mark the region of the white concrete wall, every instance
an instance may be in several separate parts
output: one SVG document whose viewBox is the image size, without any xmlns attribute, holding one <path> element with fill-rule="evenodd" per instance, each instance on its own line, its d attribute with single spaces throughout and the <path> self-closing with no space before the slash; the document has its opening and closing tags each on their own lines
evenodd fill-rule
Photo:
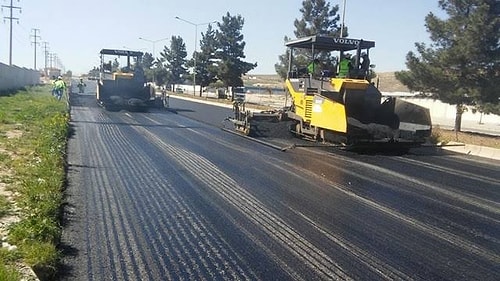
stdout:
<svg viewBox="0 0 500 281">
<path fill-rule="evenodd" d="M 456 111 L 456 106 L 444 103 L 438 100 L 426 98 L 408 97 L 398 97 L 407 101 L 424 107 L 429 108 L 433 125 L 438 125 L 444 127 L 453 128 L 454 126 Z M 470 107 L 462 116 L 462 130 L 467 131 L 472 131 L 496 135 L 500 135 L 500 115 L 490 114 L 486 115 L 478 112 L 474 113 Z"/>
<path fill-rule="evenodd" d="M 30 69 L 18 67 L 19 66 L 11 66 L 1 63 L 0 64 L 0 91 L 20 89 L 21 88 L 27 86 L 40 84 L 40 74 L 38 71 Z"/>
<path fill-rule="evenodd" d="M 440 119 L 444 119 L 455 118 L 456 110 L 456 106 L 447 104 L 442 102 L 438 100 L 431 99 L 417 98 L 403 98 L 406 100 L 413 103 L 429 108 L 432 116 Z M 472 107 L 462 114 L 462 120 L 467 121 L 475 121 L 479 123 L 480 119 L 484 122 L 488 123 L 493 122 L 500 123 L 500 116 L 492 114 L 485 115 L 483 114 L 481 118 L 481 114 L 477 112 L 473 114 Z"/>
</svg>

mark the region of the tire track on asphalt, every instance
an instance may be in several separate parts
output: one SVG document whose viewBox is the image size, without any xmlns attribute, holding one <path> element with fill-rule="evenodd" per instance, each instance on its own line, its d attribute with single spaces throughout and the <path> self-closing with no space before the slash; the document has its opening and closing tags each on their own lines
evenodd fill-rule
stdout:
<svg viewBox="0 0 500 281">
<path fill-rule="evenodd" d="M 378 275 L 382 278 L 388 280 L 416 280 L 415 277 L 411 277 L 408 275 L 384 262 L 373 255 L 362 249 L 346 239 L 338 235 L 333 235 L 316 223 L 313 220 L 297 210 L 289 208 L 290 211 L 296 214 L 309 224 L 322 235 L 332 242 L 339 246 L 367 268 Z M 209 139 L 221 145 L 246 153 L 250 153 L 251 150 L 243 148 L 230 142 L 227 142 L 225 139 L 214 137 L 207 138 L 207 136 L 197 130 L 192 130 L 187 128 L 191 133 L 196 134 L 201 138 Z M 281 163 L 282 161 L 271 156 L 266 156 L 270 158 L 265 162 L 274 163 Z M 296 176 L 296 173 L 292 173 L 284 169 L 283 173 L 288 173 L 290 177 Z M 157 122 L 157 121 L 146 116 L 143 117 L 152 122 Z"/>
<path fill-rule="evenodd" d="M 256 244 L 270 257 L 275 261 L 280 263 L 280 268 L 284 270 L 290 276 L 292 280 L 304 280 L 302 276 L 284 262 L 280 262 L 281 259 L 265 245 L 255 237 L 256 236 L 246 229 L 240 226 L 242 224 L 238 220 L 228 215 L 227 219 L 239 227 L 241 232 L 242 232 L 248 237 Z M 214 139 L 208 139 L 206 135 L 201 134 L 198 130 L 194 130 L 187 126 L 175 123 L 175 125 L 166 127 L 173 128 L 184 128 L 185 130 L 195 134 L 198 134 L 209 141 L 214 141 L 220 144 L 233 148 L 238 151 L 249 153 L 251 150 L 243 148 L 240 146 L 236 146 L 232 143 L 225 141 L 225 139 L 218 138 Z M 153 124 L 160 125 L 158 121 L 154 119 L 149 117 L 151 115 L 142 115 L 139 117 L 146 119 Z M 145 123 L 134 118 L 139 116 L 135 114 L 133 117 L 129 115 L 130 120 L 137 122 L 140 124 L 144 124 Z M 173 122 L 171 119 L 164 119 L 161 124 L 169 124 Z M 190 176 L 186 175 L 183 179 L 187 181 L 191 181 Z M 257 278 L 252 278 L 249 280 L 257 280 Z M 164 117 L 164 114 L 157 117 Z M 193 185 L 197 185 L 195 182 Z"/>
<path fill-rule="evenodd" d="M 116 169 L 116 173 L 113 177 L 115 180 L 115 185 L 121 188 L 114 190 L 115 194 L 120 195 L 120 201 L 128 207 L 122 211 L 128 225 L 133 226 L 139 225 L 131 214 L 143 214 L 134 202 L 141 196 L 133 196 L 130 194 L 135 188 L 139 188 L 143 184 L 148 184 L 148 180 L 143 183 L 138 182 L 140 173 L 131 168 L 137 166 L 137 160 L 142 156 L 134 151 L 130 151 L 131 145 L 123 142 L 124 135 L 118 130 L 112 134 L 106 135 L 105 142 L 113 149 L 109 152 L 110 156 L 110 162 L 116 163 L 120 163 L 119 169 Z M 153 218 L 150 216 L 145 218 L 141 216 L 141 220 L 146 227 L 146 231 L 137 230 L 133 231 L 132 239 L 142 246 L 137 245 L 137 249 L 131 251 L 139 253 L 145 250 L 155 256 L 161 255 L 162 249 L 160 244 L 156 243 L 147 243 L 152 241 L 152 234 L 154 231 L 154 227 L 152 223 Z M 143 271 L 148 272 L 155 272 L 157 276 L 161 274 L 166 277 L 172 278 L 168 271 L 155 262 L 152 264 L 143 257 L 142 263 L 145 267 Z M 143 242 L 140 233 L 146 236 Z M 134 159 L 129 158 L 134 154 Z M 134 206 L 133 210 L 129 206 Z"/>
<path fill-rule="evenodd" d="M 125 157 L 117 159 L 123 164 L 118 173 L 118 178 L 129 178 L 132 182 L 126 182 L 130 187 L 125 193 L 132 197 L 132 204 L 136 199 L 147 198 L 142 204 L 156 204 L 156 214 L 166 207 L 173 206 L 171 213 L 185 212 L 189 214 L 188 219 L 182 221 L 175 217 L 164 223 L 159 221 L 160 227 L 153 228 L 151 224 L 147 226 L 150 233 L 159 232 L 165 239 L 159 240 L 176 243 L 169 248 L 175 255 L 171 256 L 169 264 L 175 266 L 178 272 L 185 270 L 187 275 L 191 277 L 195 276 L 197 280 L 202 280 L 210 276 L 216 276 L 222 272 L 227 275 L 232 276 L 231 279 L 255 279 L 255 275 L 247 275 L 243 272 L 251 272 L 248 268 L 244 270 L 237 265 L 241 262 L 235 255 L 227 250 L 229 246 L 223 242 L 222 237 L 216 237 L 204 226 L 208 223 L 196 218 L 203 216 L 194 212 L 189 205 L 182 201 L 182 197 L 175 193 L 173 188 L 167 183 L 162 185 L 161 181 L 165 181 L 164 177 L 151 166 L 151 159 L 142 156 L 142 151 L 134 146 L 130 145 L 130 140 L 120 133 L 110 136 L 110 141 L 114 140 L 113 147 L 119 148 L 115 154 L 122 155 L 132 154 L 135 158 Z M 145 194 L 132 194 L 136 191 L 159 191 L 153 196 L 145 196 Z M 152 189 L 133 188 L 134 185 L 145 185 L 157 187 Z M 152 216 L 142 219 L 146 222 L 154 222 L 155 218 Z M 174 201 L 174 205 L 172 202 L 158 201 L 164 197 Z M 227 266 L 227 257 L 231 257 L 232 264 Z M 201 231 L 198 233 L 192 233 L 187 230 L 194 229 Z M 157 253 L 161 254 L 161 249 L 156 247 Z M 182 264 L 189 264 L 192 268 L 186 267 Z M 155 182 L 151 183 L 151 179 L 159 179 Z M 197 268 L 197 264 L 202 264 L 202 268 Z M 204 237 L 201 243 L 198 236 Z M 133 174 L 134 178 L 130 179 L 129 174 Z M 142 207 L 138 205 L 136 209 Z"/>
<path fill-rule="evenodd" d="M 459 191 L 450 191 L 435 185 L 433 183 L 399 173 L 395 171 L 376 165 L 360 161 L 338 154 L 333 154 L 332 152 L 331 156 L 337 159 L 351 164 L 356 166 L 360 166 L 372 171 L 374 171 L 396 178 L 405 182 L 414 183 L 414 185 L 422 190 L 430 190 L 442 195 L 453 200 L 459 201 L 465 205 L 471 205 L 496 215 L 500 214 L 500 203 L 496 202 Z M 374 178 L 370 178 L 352 171 L 352 170 L 343 168 L 339 165 L 332 165 L 326 161 L 323 161 L 324 164 L 336 169 L 343 170 L 341 171 L 373 182 L 382 183 Z M 447 206 L 455 209 L 458 208 L 462 211 L 468 212 L 485 219 L 494 221 L 496 223 L 500 223 L 500 220 L 495 219 L 476 212 L 447 204 Z M 321 156 L 321 151 L 305 148 L 300 148 Z M 429 197 L 429 200 L 437 200 Z"/>
<path fill-rule="evenodd" d="M 460 176 L 477 181 L 488 184 L 496 184 L 500 186 L 500 178 L 496 178 L 484 176 L 450 168 L 434 164 L 413 159 L 402 157 L 396 157 L 399 161 L 422 167 L 433 170 L 441 172 L 445 172 L 454 175 Z M 500 206 L 500 203 L 497 204 Z"/>
<path fill-rule="evenodd" d="M 92 190 L 93 192 L 85 192 L 86 203 L 91 201 L 92 205 L 87 207 L 86 222 L 88 242 L 87 255 L 87 273 L 90 280 L 96 280 L 101 279 L 95 275 L 104 276 L 104 269 L 100 263 L 91 257 L 105 257 L 109 256 L 108 254 L 104 255 L 105 250 L 94 242 L 99 241 L 106 241 L 106 234 L 103 230 L 103 226 L 100 222 L 106 223 L 107 219 L 103 211 L 101 216 L 96 212 L 91 212 L 90 209 L 97 210 L 100 206 L 101 198 L 99 190 Z M 90 134 L 89 129 L 93 130 L 93 136 L 98 135 L 98 128 L 94 128 L 87 123 L 98 122 L 100 120 L 92 118 L 92 117 L 87 110 L 81 112 L 85 113 L 86 117 L 91 117 L 80 122 L 85 125 L 81 131 L 84 135 L 83 139 L 80 143 L 81 147 L 80 151 L 97 151 L 96 144 L 91 142 L 87 143 Z M 92 180 L 90 183 L 90 187 L 97 187 L 101 186 L 98 175 L 96 175 L 92 168 L 90 171 Z M 82 157 L 85 159 L 89 159 L 89 163 L 82 166 L 95 167 L 101 167 L 101 162 L 99 158 L 92 158 Z M 94 218 L 99 223 L 93 224 L 90 223 L 89 218 Z M 100 235 L 104 233 L 104 237 Z M 98 155 L 100 154 L 92 153 Z"/>
<path fill-rule="evenodd" d="M 467 205 L 471 205 L 496 215 L 500 215 L 500 203 L 496 202 L 470 194 L 456 190 L 450 191 L 435 185 L 427 181 L 425 181 L 390 170 L 373 164 L 356 161 L 343 157 L 341 157 L 343 161 L 349 162 L 356 165 L 365 167 L 374 171 L 378 171 L 379 172 L 404 181 L 409 182 L 415 183 L 416 185 L 438 193 L 454 200 L 459 201 Z M 494 220 L 498 223 L 500 221 Z M 485 217 L 491 219 L 493 218 Z"/>
<path fill-rule="evenodd" d="M 90 152 L 87 159 L 91 159 L 90 167 L 97 167 L 90 170 L 90 183 L 93 206 L 97 208 L 95 214 L 100 216 L 101 220 L 96 220 L 97 229 L 95 232 L 97 236 L 94 242 L 99 251 L 97 256 L 106 260 L 106 262 L 96 264 L 97 268 L 101 268 L 100 275 L 98 280 L 110 274 L 114 280 L 137 280 L 139 271 L 135 256 L 122 252 L 124 242 L 126 245 L 125 249 L 130 249 L 127 227 L 123 224 L 122 207 L 115 196 L 115 190 L 109 179 L 116 177 L 113 173 L 115 168 L 111 160 L 108 144 L 103 140 L 103 136 L 113 130 L 113 126 L 105 124 L 110 120 L 99 114 L 100 119 L 96 120 L 98 127 L 94 134 L 89 134 L 85 142 Z M 104 270 L 103 266 L 109 266 L 111 270 Z M 99 244 L 101 241 L 105 241 L 104 248 Z M 115 217 L 116 213 L 119 216 L 117 221 Z M 103 239 L 100 239 L 99 235 L 103 235 Z M 96 255 L 90 255 L 90 257 L 96 257 Z"/>
<path fill-rule="evenodd" d="M 358 195 L 351 191 L 349 187 L 326 179 L 322 179 L 330 186 L 342 192 L 355 200 L 380 212 L 388 215 L 402 222 L 406 225 L 410 226 L 420 231 L 445 242 L 455 247 L 476 255 L 495 264 L 496 263 L 500 263 L 500 255 L 491 250 L 481 246 L 438 227 L 427 224 L 411 217 L 403 214 L 395 210 L 364 197 Z M 305 169 L 289 165 L 288 162 L 281 166 L 276 165 L 276 169 L 280 169 L 286 172 L 293 169 L 297 170 L 304 174 L 308 174 L 313 177 L 317 175 Z M 370 164 L 358 162 L 348 159 L 345 160 L 357 165 L 367 166 L 374 166 L 373 168 L 379 171 L 397 175 L 397 173 Z M 352 173 L 356 176 L 368 181 L 377 182 L 377 180 L 361 175 L 358 173 Z M 334 167 L 338 169 L 343 169 L 336 166 Z M 348 173 L 347 168 L 344 172 Z M 410 180 L 419 182 L 415 179 Z M 403 178 L 407 178 L 405 175 Z"/>
<path fill-rule="evenodd" d="M 400 213 L 396 210 L 352 193 L 347 186 L 335 184 L 333 186 L 364 204 L 389 215 L 422 232 L 428 234 L 457 248 L 474 254 L 493 263 L 498 263 L 500 260 L 500 256 L 493 251 L 439 227 L 419 221 L 419 220 Z M 335 156 L 353 164 L 362 166 L 369 169 L 398 178 L 404 182 L 413 182 L 417 187 L 430 189 L 455 200 L 460 201 L 467 205 L 471 205 L 495 214 L 499 213 L 500 211 L 496 206 L 496 202 L 465 193 L 461 193 L 457 194 L 413 177 L 402 175 L 391 170 L 371 164 L 357 161 L 335 154 Z M 459 212 L 465 212 L 496 223 L 500 222 L 492 217 L 470 210 L 439 201 L 435 198 L 427 197 L 427 199 L 444 205 Z M 375 182 L 382 185 L 387 186 L 384 182 L 335 166 L 336 169 L 340 169 L 344 172 L 371 182 Z M 387 268 L 387 272 L 382 274 L 392 275 L 392 272 L 400 275 L 402 279 L 410 278 L 405 274 L 386 264 Z M 373 264 L 372 269 L 377 268 L 377 264 L 382 261 L 375 259 L 371 263 L 372 255 L 366 259 L 367 264 Z M 499 243 L 499 241 L 493 237 L 483 235 L 484 238 L 494 243 Z M 193 130 L 190 131 L 201 136 L 207 137 L 197 131 Z M 481 180 L 487 182 L 491 177 L 482 177 Z M 468 177 L 474 177 L 469 173 L 463 173 L 462 175 Z M 289 172 L 289 170 L 276 166 L 285 172 Z M 363 254 L 363 249 L 357 249 L 358 253 Z M 447 168 L 446 171 L 453 173 L 454 170 Z M 158 121 L 147 118 L 154 123 Z M 302 171 L 300 172 L 311 173 L 308 171 Z M 494 182 L 499 182 L 495 178 Z M 313 222 L 310 218 L 309 222 Z M 306 221 L 309 218 L 305 217 Z M 318 176 L 314 174 L 313 177 Z M 316 228 L 318 226 L 312 225 Z"/>
<path fill-rule="evenodd" d="M 151 271 L 158 272 L 157 268 L 144 268 L 138 269 L 136 256 L 140 257 L 141 264 L 145 264 L 146 259 L 142 253 L 144 249 L 139 248 L 128 241 L 138 241 L 130 238 L 138 235 L 130 235 L 129 232 L 137 233 L 136 229 L 129 227 L 134 225 L 129 225 L 124 218 L 127 214 L 127 210 L 123 207 L 122 196 L 122 191 L 117 187 L 124 186 L 123 182 L 115 184 L 110 184 L 109 179 L 119 178 L 116 173 L 119 169 L 114 154 L 109 148 L 114 146 L 113 140 L 113 136 L 119 128 L 115 125 L 109 125 L 110 120 L 101 116 L 102 120 L 96 121 L 99 125 L 99 132 L 94 132 L 91 136 L 89 143 L 94 145 L 94 149 L 90 153 L 90 159 L 96 160 L 96 164 L 90 165 L 98 168 L 93 170 L 90 178 L 94 180 L 90 186 L 96 189 L 92 193 L 96 207 L 101 202 L 101 208 L 95 213 L 101 213 L 104 222 L 100 229 L 107 229 L 107 231 L 98 231 L 97 234 L 104 233 L 107 235 L 108 239 L 106 246 L 107 251 L 100 250 L 98 257 L 107 257 L 109 265 L 112 269 L 111 271 L 101 271 L 101 274 L 118 274 L 114 264 L 120 265 L 122 270 L 118 273 L 124 274 L 118 279 L 123 280 L 137 280 L 146 276 L 153 278 L 150 274 Z M 112 252 L 120 252 L 117 259 Z M 126 256 L 122 253 L 121 249 L 125 249 Z M 98 238 L 95 243 L 103 240 Z M 104 266 L 101 264 L 97 264 L 97 267 Z M 134 277 L 127 276 L 133 273 Z M 109 136 L 109 140 L 103 139 Z M 114 220 L 115 215 L 119 218 Z M 111 237 L 108 233 L 114 234 Z M 127 217 L 127 222 L 131 220 Z M 97 280 L 102 280 L 102 276 Z"/>
<path fill-rule="evenodd" d="M 224 173 L 215 165 L 205 158 L 165 142 L 156 135 L 143 127 L 134 127 L 136 130 L 149 139 L 188 171 L 197 171 L 190 174 L 196 178 L 238 210 L 251 221 L 258 226 L 271 237 L 317 273 L 323 279 L 333 279 L 352 280 L 343 268 L 322 251 L 304 238 L 284 221 L 267 208 L 256 198 L 241 187 L 232 179 Z"/>
<path fill-rule="evenodd" d="M 125 263 L 134 269 L 135 276 L 131 277 L 130 280 L 136 280 L 145 276 L 153 278 L 153 273 L 161 272 L 161 270 L 155 263 L 151 264 L 143 252 L 149 247 L 140 247 L 145 245 L 139 245 L 138 240 L 140 229 L 133 221 L 129 206 L 130 200 L 127 200 L 125 187 L 127 183 L 122 179 L 126 179 L 121 172 L 125 163 L 121 157 L 127 153 L 117 154 L 115 148 L 120 147 L 120 143 L 117 142 L 117 137 L 121 135 L 119 126 L 105 124 L 103 128 L 102 136 L 103 140 L 103 145 L 106 145 L 106 157 L 113 167 L 112 170 L 112 175 L 108 174 L 101 175 L 107 179 L 113 179 L 113 183 L 109 183 L 103 188 L 110 191 L 106 193 L 107 197 L 113 199 L 111 203 L 117 206 L 115 214 L 112 208 L 109 209 L 111 218 L 117 216 L 116 221 L 118 223 L 113 223 L 113 232 L 122 234 L 114 237 L 117 244 L 117 248 L 125 251 L 127 255 Z M 125 267 L 121 270 L 126 273 L 129 269 Z M 129 242 L 134 240 L 134 244 Z M 137 255 L 140 259 L 136 259 Z"/>
<path fill-rule="evenodd" d="M 410 276 L 398 269 L 392 266 L 352 243 L 346 239 L 339 235 L 334 235 L 322 227 L 309 217 L 297 210 L 290 208 L 291 212 L 293 212 L 304 219 L 306 222 L 332 242 L 338 245 L 347 252 L 354 257 L 367 268 L 386 280 L 416 280 L 416 276 Z"/>
<path fill-rule="evenodd" d="M 101 241 L 105 239 L 99 235 L 104 232 L 99 230 L 102 229 L 100 224 L 91 224 L 88 218 L 93 218 L 100 222 L 107 219 L 104 217 L 97 219 L 96 213 L 92 212 L 98 204 L 98 193 L 90 192 L 85 192 L 85 202 L 91 202 L 91 207 L 87 206 L 86 211 L 86 235 L 88 243 L 87 244 L 87 268 L 86 272 L 89 280 L 95 280 L 96 276 L 94 275 L 103 275 L 103 268 L 99 266 L 97 262 L 90 257 L 96 256 L 103 257 L 103 252 L 101 247 L 98 247 L 93 244 L 96 241 Z M 87 123 L 99 122 L 90 118 L 88 119 L 83 117 L 92 117 L 88 112 L 88 110 L 81 110 L 79 115 L 73 112 L 73 122 L 82 122 L 77 124 L 83 124 L 83 128 L 80 130 L 83 135 L 82 139 L 85 141 L 79 141 L 80 151 L 94 151 L 96 148 L 92 145 L 88 147 L 86 141 L 91 133 L 87 131 L 92 129 L 92 133 L 96 135 L 98 130 Z M 81 166 L 93 167 L 97 164 L 91 161 L 96 159 L 90 159 L 88 163 Z M 97 185 L 92 182 L 89 184 L 92 187 Z M 82 120 L 74 120 L 75 118 L 84 119 Z M 90 158 L 85 157 L 81 157 L 86 160 Z"/>
<path fill-rule="evenodd" d="M 377 209 L 381 209 L 385 212 L 391 212 L 392 216 L 401 216 L 401 218 L 427 233 L 433 232 L 433 236 L 452 244 L 457 247 L 473 253 L 493 262 L 498 262 L 500 256 L 491 251 L 487 248 L 438 227 L 428 224 L 420 222 L 410 217 L 405 216 L 390 208 L 381 205 L 368 199 L 362 198 L 374 203 Z M 357 161 L 338 155 L 334 155 L 345 161 L 350 162 L 356 165 L 360 165 L 372 170 L 398 178 L 404 182 L 410 182 L 414 183 L 418 186 L 436 190 L 454 199 L 459 199 L 463 202 L 496 214 L 500 211 L 496 206 L 500 204 L 496 202 L 468 194 L 456 194 L 418 179 L 400 174 L 388 169 L 382 167 L 367 163 Z M 341 237 L 331 235 L 323 230 L 311 219 L 296 210 L 290 210 L 301 216 L 312 225 L 312 227 L 325 234 L 329 239 L 349 252 L 353 252 L 356 257 L 366 257 L 361 260 L 367 267 L 376 272 L 385 278 L 391 279 L 394 274 L 405 280 L 412 280 L 409 276 L 393 267 L 387 264 Z M 500 221 L 490 216 L 443 202 L 431 197 L 426 196 L 427 200 L 439 203 L 451 209 L 470 214 L 495 223 L 500 223 Z M 339 169 L 346 173 L 387 187 L 387 183 L 359 174 L 347 169 L 342 168 L 337 165 L 333 168 Z M 500 241 L 493 236 L 482 233 L 478 233 L 476 229 L 475 235 L 481 235 L 484 239 L 496 244 L 500 243 Z M 290 170 L 276 165 L 276 168 L 283 170 L 283 173 L 289 173 L 292 177 L 297 173 L 290 173 Z M 438 165 L 433 168 L 441 171 L 453 173 L 453 169 L 445 168 L 440 170 Z M 201 137 L 207 137 L 198 131 L 188 129 L 193 133 L 197 134 Z M 482 177 L 483 182 L 487 182 L 493 178 L 488 177 Z M 349 187 L 336 185 L 337 187 L 349 191 Z M 475 175 L 463 172 L 463 176 L 472 177 Z M 310 173 L 310 171 L 301 170 L 301 172 Z M 270 163 L 282 162 L 278 160 L 274 162 L 268 161 Z M 416 160 L 417 163 L 410 162 L 410 164 L 419 164 Z M 154 123 L 155 120 L 147 118 Z M 499 182 L 496 178 L 493 182 Z M 224 143 L 224 139 L 219 142 Z M 432 165 L 423 165 L 426 166 L 434 166 Z"/>
</svg>

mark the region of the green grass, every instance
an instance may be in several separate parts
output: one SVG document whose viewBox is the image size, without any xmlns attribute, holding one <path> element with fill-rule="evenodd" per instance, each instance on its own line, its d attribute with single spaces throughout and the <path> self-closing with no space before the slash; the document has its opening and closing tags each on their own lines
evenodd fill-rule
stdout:
<svg viewBox="0 0 500 281">
<path fill-rule="evenodd" d="M 0 155 L 0 159 L 6 160 L 0 163 L 0 181 L 8 184 L 8 189 L 18 194 L 15 200 L 21 212 L 21 221 L 10 226 L 8 238 L 8 243 L 18 246 L 17 255 L 14 260 L 0 255 L 0 280 L 17 280 L 16 276 L 4 278 L 2 274 L 8 275 L 13 262 L 20 260 L 29 265 L 42 276 L 52 276 L 55 272 L 59 256 L 57 247 L 61 234 L 60 218 L 65 176 L 66 143 L 68 134 L 69 114 L 66 102 L 56 100 L 50 95 L 50 86 L 30 88 L 12 95 L 0 96 Z M 0 198 L 0 214 L 4 208 L 8 212 L 9 202 L 4 207 Z M 8 138 L 8 132 L 14 135 Z"/>
<path fill-rule="evenodd" d="M 10 203 L 5 196 L 0 196 L 0 218 L 1 218 L 5 216 L 10 213 L 10 211 L 11 207 L 12 207 Z"/>
<path fill-rule="evenodd" d="M 21 275 L 18 271 L 14 265 L 15 262 L 20 259 L 20 253 L 17 251 L 8 251 L 7 249 L 1 248 L 0 249 L 0 259 L 2 262 L 2 264 L 0 264 L 0 280 L 4 281 L 8 281 L 21 280 Z"/>
<path fill-rule="evenodd" d="M 4 266 L 0 266 L 0 280 L 7 281 L 15 280 L 19 280 L 21 279 L 21 275 L 20 274 L 15 268 L 11 267 Z"/>
</svg>

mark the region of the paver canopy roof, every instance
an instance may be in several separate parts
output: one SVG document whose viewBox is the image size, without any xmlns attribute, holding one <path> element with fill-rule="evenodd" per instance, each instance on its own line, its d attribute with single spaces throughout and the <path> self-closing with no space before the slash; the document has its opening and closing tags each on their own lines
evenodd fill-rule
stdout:
<svg viewBox="0 0 500 281">
<path fill-rule="evenodd" d="M 100 52 L 100 54 L 107 55 L 113 55 L 126 56 L 139 57 L 143 55 L 143 53 L 142 52 L 126 50 L 105 49 L 104 50 L 103 48 Z"/>
<path fill-rule="evenodd" d="M 375 46 L 375 42 L 371 41 L 367 41 L 360 39 L 342 38 L 323 36 L 315 35 L 296 39 L 286 42 L 285 45 L 290 48 L 298 48 L 311 49 L 325 51 L 348 51 L 357 49 L 359 44 L 362 47 L 359 49 L 367 49 L 371 48 Z"/>
</svg>

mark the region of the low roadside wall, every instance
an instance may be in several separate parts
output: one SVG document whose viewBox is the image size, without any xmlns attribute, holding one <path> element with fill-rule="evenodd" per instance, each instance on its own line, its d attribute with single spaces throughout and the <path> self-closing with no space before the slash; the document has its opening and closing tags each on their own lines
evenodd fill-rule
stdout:
<svg viewBox="0 0 500 281">
<path fill-rule="evenodd" d="M 445 128 L 453 128 L 454 126 L 456 111 L 456 106 L 444 103 L 438 100 L 426 98 L 408 97 L 403 97 L 404 100 L 425 107 L 429 109 L 433 125 L 438 125 Z M 474 112 L 469 107 L 468 110 L 463 113 L 461 127 L 463 131 L 469 131 L 483 133 L 493 135 L 500 136 L 500 115 L 490 114 L 482 114 L 478 112 Z"/>
<path fill-rule="evenodd" d="M 11 66 L 1 63 L 0 64 L 0 91 L 16 90 L 27 86 L 36 85 L 40 84 L 40 72 L 35 70 L 25 68 L 16 66 Z"/>
</svg>

